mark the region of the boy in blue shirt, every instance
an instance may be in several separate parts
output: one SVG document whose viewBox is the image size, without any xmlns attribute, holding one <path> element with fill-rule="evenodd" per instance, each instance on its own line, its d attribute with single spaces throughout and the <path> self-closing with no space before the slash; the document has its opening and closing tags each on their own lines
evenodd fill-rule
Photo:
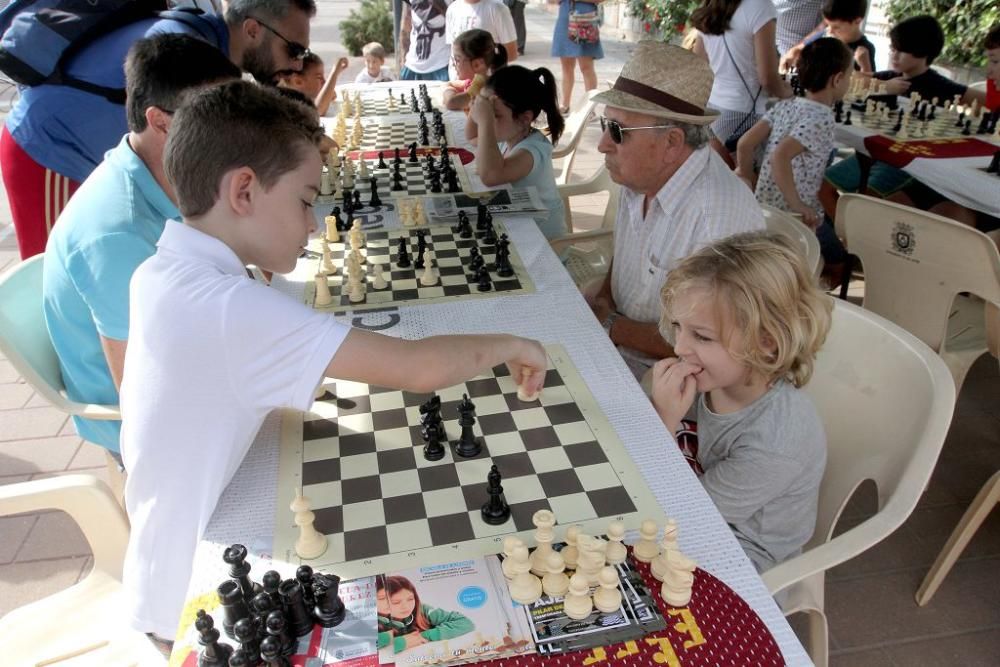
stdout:
<svg viewBox="0 0 1000 667">
<path fill-rule="evenodd" d="M 82 185 L 61 216 L 48 241 L 43 273 L 43 304 L 46 323 L 55 348 L 69 399 L 85 403 L 117 405 L 128 332 L 128 289 L 133 270 L 153 253 L 167 218 L 179 217 L 161 162 L 172 114 L 187 90 L 240 76 L 240 70 L 219 50 L 205 42 L 186 35 L 168 34 L 137 41 L 130 50 L 125 65 L 129 132 Z M 78 433 L 86 440 L 118 453 L 120 421 L 73 418 Z"/>
</svg>

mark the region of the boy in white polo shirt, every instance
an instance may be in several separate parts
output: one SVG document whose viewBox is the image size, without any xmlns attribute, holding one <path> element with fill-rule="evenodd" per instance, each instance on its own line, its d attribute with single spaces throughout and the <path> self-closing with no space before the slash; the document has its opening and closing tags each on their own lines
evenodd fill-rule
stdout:
<svg viewBox="0 0 1000 667">
<path fill-rule="evenodd" d="M 315 226 L 311 203 L 317 194 L 321 164 L 318 142 L 323 133 L 312 110 L 258 85 L 237 81 L 201 91 L 176 112 L 165 152 L 165 167 L 185 223 L 168 221 L 155 254 L 138 268 L 132 279 L 130 337 L 121 392 L 123 457 L 128 474 L 125 497 L 132 528 L 124 569 L 127 614 L 131 627 L 169 639 L 175 635 L 196 547 L 221 494 L 235 472 L 269 411 L 279 408 L 307 409 L 323 375 L 423 393 L 459 382 L 506 361 L 515 377 L 524 372 L 524 390 L 540 391 L 547 359 L 539 343 L 507 335 L 441 336 L 412 342 L 350 328 L 246 276 L 246 264 L 281 273 L 290 272 Z"/>
</svg>

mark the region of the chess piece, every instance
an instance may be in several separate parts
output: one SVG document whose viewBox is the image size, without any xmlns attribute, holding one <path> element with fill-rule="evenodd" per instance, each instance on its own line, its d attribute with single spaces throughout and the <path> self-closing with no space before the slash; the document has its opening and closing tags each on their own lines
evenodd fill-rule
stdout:
<svg viewBox="0 0 1000 667">
<path fill-rule="evenodd" d="M 662 582 L 667 570 L 669 552 L 679 549 L 677 542 L 677 525 L 675 519 L 668 519 L 664 529 L 664 534 L 660 544 L 660 553 L 650 562 L 650 572 L 655 579 Z"/>
<path fill-rule="evenodd" d="M 531 554 L 530 560 L 532 573 L 540 577 L 546 575 L 548 556 L 553 553 L 552 546 L 554 539 L 554 528 L 556 521 L 554 514 L 549 510 L 542 509 L 535 512 L 532 517 L 532 522 L 535 527 L 534 539 L 536 543 L 536 548 Z"/>
<path fill-rule="evenodd" d="M 327 167 L 322 168 L 321 177 L 320 195 L 327 196 L 333 194 L 333 189 L 330 170 Z"/>
<path fill-rule="evenodd" d="M 245 599 L 248 604 L 262 589 L 260 585 L 251 581 L 248 577 L 251 567 L 246 561 L 248 553 L 246 547 L 240 544 L 235 544 L 224 550 L 223 561 L 230 565 L 229 577 L 238 583 Z"/>
<path fill-rule="evenodd" d="M 594 605 L 601 613 L 612 613 L 620 609 L 622 600 L 622 595 L 618 588 L 619 584 L 619 578 L 614 568 L 610 566 L 606 566 L 601 569 L 599 576 L 599 589 L 594 593 L 593 600 Z"/>
<path fill-rule="evenodd" d="M 487 269 L 482 266 L 477 274 L 477 291 L 482 292 L 486 292 L 492 290 L 492 282 Z"/>
<path fill-rule="evenodd" d="M 432 286 L 438 284 L 438 275 L 433 262 L 430 249 L 425 249 L 422 254 L 423 262 L 425 265 L 424 272 L 422 273 L 419 281 L 422 286 Z"/>
<path fill-rule="evenodd" d="M 320 272 L 324 275 L 331 275 L 336 273 L 336 268 L 332 262 L 331 250 L 328 242 L 325 237 L 321 241 L 322 253 L 321 268 Z"/>
<path fill-rule="evenodd" d="M 282 606 L 286 611 L 289 631 L 296 637 L 302 637 L 308 635 L 313 627 L 313 621 L 303 596 L 303 587 L 297 579 L 288 579 L 281 582 L 278 588 Z"/>
<path fill-rule="evenodd" d="M 203 610 L 198 610 L 195 626 L 199 634 L 198 643 L 203 647 L 198 659 L 198 667 L 206 667 L 225 666 L 233 650 L 231 646 L 219 643 L 220 634 L 218 630 L 214 628 L 214 619 Z"/>
<path fill-rule="evenodd" d="M 397 256 L 397 267 L 402 268 L 408 268 L 411 266 L 411 262 L 408 250 L 408 246 L 406 237 L 400 237 L 398 241 Z"/>
<path fill-rule="evenodd" d="M 309 499 L 302 494 L 302 488 L 297 488 L 295 497 L 290 505 L 290 509 L 295 513 L 294 522 L 299 528 L 299 536 L 295 543 L 295 550 L 298 556 L 308 561 L 319 557 L 326 551 L 328 544 L 327 537 L 315 529 L 313 524 L 315 516 L 312 511 Z"/>
<path fill-rule="evenodd" d="M 385 289 L 387 287 L 387 283 L 383 274 L 381 263 L 376 263 L 372 265 L 372 272 L 373 276 L 372 285 L 374 289 L 379 290 Z"/>
<path fill-rule="evenodd" d="M 244 650 L 240 648 L 241 649 L 235 649 L 230 656 L 227 664 L 230 667 L 251 667 L 258 664 L 260 661 L 258 654 L 256 661 L 252 662 Z"/>
<path fill-rule="evenodd" d="M 388 165 L 385 161 L 384 151 L 378 151 L 378 162 L 375 168 L 382 169 L 389 169 Z"/>
<path fill-rule="evenodd" d="M 363 156 L 359 156 L 359 162 L 360 166 L 358 171 L 358 175 L 363 179 L 368 179 L 371 175 L 368 168 L 367 163 Z"/>
<path fill-rule="evenodd" d="M 848 126 L 852 125 L 852 112 L 849 108 L 849 111 L 848 109 L 846 115 L 843 125 Z"/>
<path fill-rule="evenodd" d="M 522 540 L 514 536 L 509 536 L 504 539 L 504 559 L 501 565 L 504 576 L 510 581 L 515 573 L 510 570 L 514 563 L 512 559 L 514 549 L 518 546 L 524 546 Z"/>
<path fill-rule="evenodd" d="M 294 654 L 297 642 L 288 631 L 286 621 L 282 612 L 279 608 L 268 613 L 265 622 L 267 634 L 275 638 L 279 641 L 281 648 L 281 653 L 286 656 L 290 656 Z"/>
<path fill-rule="evenodd" d="M 467 394 L 463 394 L 463 398 L 457 408 L 459 415 L 458 423 L 461 427 L 461 437 L 455 444 L 455 453 L 461 458 L 472 458 L 479 455 L 482 449 L 482 440 L 474 435 L 473 427 L 476 423 L 475 414 L 475 406 L 469 398 Z"/>
<path fill-rule="evenodd" d="M 266 571 L 261 579 L 262 583 L 263 591 L 271 598 L 272 604 L 275 608 L 282 609 L 284 604 L 279 594 L 279 588 L 281 581 L 281 576 L 277 571 L 273 570 Z"/>
<path fill-rule="evenodd" d="M 642 522 L 639 531 L 640 535 L 640 539 L 636 544 L 633 550 L 633 557 L 638 561 L 644 563 L 650 563 L 652 559 L 656 557 L 659 552 L 656 540 L 658 528 L 655 522 L 647 519 Z"/>
<path fill-rule="evenodd" d="M 504 498 L 501 475 L 496 465 L 492 465 L 487 477 L 487 490 L 488 498 L 481 508 L 481 518 L 489 525 L 500 525 L 510 520 L 511 512 L 510 507 Z"/>
<path fill-rule="evenodd" d="M 296 579 L 301 585 L 303 601 L 309 609 L 315 604 L 312 595 L 312 589 L 313 569 L 308 565 L 300 565 L 296 571 Z"/>
<path fill-rule="evenodd" d="M 325 628 L 335 627 L 343 621 L 346 613 L 345 607 L 339 596 L 339 587 L 340 579 L 335 575 L 322 574 L 316 573 L 313 579 L 313 593 L 315 605 L 312 611 L 313 617 L 318 624 Z"/>
<path fill-rule="evenodd" d="M 261 641 L 260 648 L 260 655 L 267 667 L 290 667 L 290 663 L 286 657 L 282 655 L 280 642 L 276 637 L 268 636 Z"/>
<path fill-rule="evenodd" d="M 661 596 L 666 604 L 673 607 L 683 607 L 689 604 L 691 598 L 694 578 L 695 562 L 685 556 L 678 550 L 670 550 L 667 559 L 667 568 L 661 588 Z"/>
<path fill-rule="evenodd" d="M 425 459 L 431 461 L 437 461 L 443 458 L 445 454 L 445 449 L 441 441 L 444 436 L 443 422 L 440 417 L 440 397 L 436 395 L 420 406 L 421 422 L 421 434 L 426 443 L 423 451 Z"/>
<path fill-rule="evenodd" d="M 259 643 L 257 629 L 252 618 L 248 617 L 238 620 L 234 626 L 234 637 L 240 644 L 240 649 L 247 659 L 249 665 L 256 665 L 260 662 Z"/>
<path fill-rule="evenodd" d="M 627 550 L 623 543 L 625 528 L 623 523 L 615 521 L 611 523 L 607 530 L 608 543 L 606 550 L 606 559 L 608 564 L 613 565 L 617 565 L 626 561 L 627 557 Z"/>
<path fill-rule="evenodd" d="M 582 620 L 588 617 L 593 610 L 593 605 L 588 585 L 586 579 L 581 574 L 577 573 L 569 578 L 568 591 L 564 598 L 563 604 L 565 615 L 574 620 Z"/>
<path fill-rule="evenodd" d="M 606 543 L 602 540 L 588 535 L 579 535 L 578 540 L 579 554 L 577 568 L 577 572 L 585 576 L 589 586 L 597 586 L 601 568 L 605 566 L 605 547 Z"/>
<path fill-rule="evenodd" d="M 369 206 L 374 207 L 378 207 L 382 205 L 378 192 L 378 184 L 377 179 L 373 174 L 369 179 L 371 193 L 370 195 Z"/>
<path fill-rule="evenodd" d="M 359 303 L 365 301 L 365 292 L 364 287 L 359 277 L 355 274 L 351 275 L 348 281 L 348 295 L 350 303 Z"/>
<path fill-rule="evenodd" d="M 522 545 L 515 548 L 512 555 L 513 563 L 511 567 L 514 576 L 509 586 L 510 594 L 513 601 L 526 605 L 534 603 L 542 595 L 542 585 L 540 580 L 530 573 L 530 563 L 527 548 Z"/>
<path fill-rule="evenodd" d="M 225 581 L 218 586 L 217 591 L 223 610 L 223 630 L 229 637 L 234 638 L 234 627 L 239 620 L 250 617 L 250 612 L 238 583 L 231 579 Z"/>
<path fill-rule="evenodd" d="M 577 543 L 582 528 L 578 525 L 571 525 L 567 530 L 565 538 L 565 545 L 560 552 L 567 568 L 575 570 L 578 564 L 578 559 L 579 553 Z"/>
<path fill-rule="evenodd" d="M 424 269 L 426 265 L 425 259 L 425 252 L 427 248 L 426 243 L 426 234 L 422 231 L 417 231 L 416 236 L 417 242 L 416 257 L 414 261 L 414 269 Z"/>
<path fill-rule="evenodd" d="M 551 551 L 548 555 L 545 562 L 545 573 L 542 579 L 542 588 L 545 595 L 557 597 L 564 596 L 568 590 L 569 584 L 569 579 L 565 573 L 565 565 L 562 557 L 559 552 Z"/>
<path fill-rule="evenodd" d="M 340 241 L 339 233 L 337 227 L 337 217 L 334 215 L 329 215 L 324 218 L 325 225 L 326 227 L 325 240 L 330 243 L 335 243 Z M 335 209 L 335 213 L 339 213 L 339 208 Z"/>
</svg>

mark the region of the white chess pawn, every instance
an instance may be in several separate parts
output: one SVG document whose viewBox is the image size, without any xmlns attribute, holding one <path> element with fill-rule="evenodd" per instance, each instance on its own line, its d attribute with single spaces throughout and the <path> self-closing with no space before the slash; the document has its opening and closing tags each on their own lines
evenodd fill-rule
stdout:
<svg viewBox="0 0 1000 667">
<path fill-rule="evenodd" d="M 623 523 L 619 522 L 612 522 L 607 529 L 608 542 L 606 550 L 606 559 L 608 564 L 613 565 L 617 565 L 626 561 L 627 557 L 627 550 L 623 543 L 625 528 Z"/>
<path fill-rule="evenodd" d="M 514 578 L 515 573 L 512 568 L 514 567 L 513 553 L 515 548 L 519 546 L 524 546 L 523 541 L 514 536 L 509 536 L 504 539 L 504 559 L 501 565 L 504 576 L 509 580 Z"/>
<path fill-rule="evenodd" d="M 359 173 L 362 179 L 368 179 L 370 174 L 367 164 L 367 160 L 360 158 L 360 166 Z"/>
<path fill-rule="evenodd" d="M 322 251 L 321 272 L 327 275 L 332 275 L 336 273 L 336 268 L 333 263 L 329 244 L 324 237 L 322 240 Z"/>
<path fill-rule="evenodd" d="M 423 257 L 425 266 L 424 270 L 419 279 L 420 284 L 424 286 L 432 286 L 438 284 L 438 275 L 436 270 L 434 267 L 432 254 L 429 248 L 425 249 Z"/>
<path fill-rule="evenodd" d="M 665 524 L 663 539 L 662 537 L 660 544 L 660 554 L 650 562 L 650 570 L 653 577 L 657 580 L 662 582 L 666 572 L 668 564 L 668 556 L 670 551 L 679 550 L 677 539 L 678 531 L 676 521 L 670 517 Z"/>
<path fill-rule="evenodd" d="M 364 246 L 365 244 L 365 239 L 363 230 L 362 226 L 362 222 L 360 218 L 354 218 L 352 224 L 351 231 L 356 231 L 359 235 L 361 241 L 361 245 Z"/>
<path fill-rule="evenodd" d="M 577 543 L 581 528 L 579 525 L 570 525 L 567 530 L 565 540 L 566 544 L 560 552 L 567 568 L 575 570 L 578 564 L 578 559 L 579 553 Z"/>
<path fill-rule="evenodd" d="M 324 220 L 326 229 L 325 238 L 329 243 L 335 243 L 340 241 L 340 237 L 336 227 L 336 218 L 331 215 L 325 217 Z"/>
<path fill-rule="evenodd" d="M 618 610 L 621 606 L 622 596 L 618 588 L 619 584 L 619 579 L 616 570 L 610 566 L 606 566 L 601 569 L 599 576 L 599 589 L 593 594 L 593 603 L 596 608 L 603 613 L 611 613 Z"/>
<path fill-rule="evenodd" d="M 385 289 L 387 285 L 382 269 L 382 265 L 379 263 L 372 264 L 372 272 L 373 276 L 372 285 L 374 289 L 379 290 Z"/>
<path fill-rule="evenodd" d="M 423 225 L 427 223 L 426 217 L 422 201 L 418 199 L 414 202 L 413 207 L 414 225 Z"/>
<path fill-rule="evenodd" d="M 365 300 L 365 294 L 364 287 L 360 279 L 355 276 L 349 278 L 348 284 L 349 288 L 348 296 L 351 303 L 359 303 Z"/>
<path fill-rule="evenodd" d="M 553 553 L 552 546 L 554 539 L 554 528 L 556 520 L 554 515 L 550 510 L 537 510 L 533 515 L 532 521 L 536 529 L 534 536 L 537 548 L 530 554 L 531 572 L 537 576 L 543 576 L 547 571 L 548 556 Z"/>
<path fill-rule="evenodd" d="M 324 167 L 322 170 L 321 179 L 320 194 L 326 196 L 332 194 L 333 190 L 331 179 L 331 174 L 329 169 Z"/>
<path fill-rule="evenodd" d="M 643 563 L 648 563 L 659 554 L 659 550 L 656 541 L 658 527 L 654 521 L 647 519 L 642 522 L 639 531 L 640 535 L 640 539 L 636 544 L 633 550 L 633 555 L 636 560 Z"/>
<path fill-rule="evenodd" d="M 326 275 L 322 273 L 318 273 L 314 275 L 315 287 L 315 295 L 314 306 L 326 306 L 332 304 L 332 299 L 328 284 Z"/>
<path fill-rule="evenodd" d="M 678 550 L 670 550 L 667 559 L 667 568 L 661 588 L 661 596 L 666 603 L 673 607 L 682 607 L 687 605 L 691 598 L 694 578 L 695 562 L 687 557 Z"/>
<path fill-rule="evenodd" d="M 512 555 L 513 563 L 511 567 L 514 575 L 509 587 L 512 600 L 521 604 L 531 604 L 538 600 L 542 593 L 541 581 L 535 576 L 530 573 L 530 565 L 528 551 L 525 546 L 521 545 L 514 548 Z"/>
<path fill-rule="evenodd" d="M 563 602 L 565 615 L 574 620 L 582 620 L 588 617 L 594 608 L 586 578 L 579 573 L 575 573 L 569 580 L 568 591 L 564 598 Z"/>
<path fill-rule="evenodd" d="M 289 508 L 295 513 L 294 522 L 299 528 L 300 533 L 295 545 L 295 551 L 300 558 L 311 560 L 319 557 L 326 551 L 328 543 L 327 537 L 316 530 L 313 524 L 315 516 L 311 509 L 309 499 L 303 496 L 301 488 L 297 488 L 295 497 Z"/>
<path fill-rule="evenodd" d="M 565 573 L 565 565 L 562 557 L 559 552 L 551 551 L 546 560 L 546 572 L 542 579 L 542 588 L 544 593 L 549 596 L 560 597 L 566 594 L 569 586 L 569 579 Z"/>
</svg>

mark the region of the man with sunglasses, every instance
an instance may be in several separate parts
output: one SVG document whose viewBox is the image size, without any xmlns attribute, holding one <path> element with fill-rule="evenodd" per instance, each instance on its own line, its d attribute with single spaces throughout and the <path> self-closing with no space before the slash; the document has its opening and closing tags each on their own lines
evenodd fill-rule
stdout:
<svg viewBox="0 0 1000 667">
<path fill-rule="evenodd" d="M 751 192 L 708 145 L 711 135 L 708 127 L 719 114 L 706 108 L 714 77 L 707 62 L 683 48 L 647 40 L 639 44 L 612 88 L 594 95 L 593 99 L 606 105 L 599 147 L 612 180 L 622 186 L 615 231 L 615 252 L 610 270 L 602 281 L 584 290 L 592 309 L 636 377 L 641 378 L 657 360 L 674 354 L 659 332 L 660 291 L 668 273 L 678 261 L 710 242 L 737 233 L 765 228 L 762 211 Z"/>
<path fill-rule="evenodd" d="M 43 251 L 53 224 L 71 196 L 128 129 L 123 102 L 68 86 L 46 84 L 25 88 L 8 117 L 0 139 L 0 168 L 10 204 L 22 260 Z M 101 36 L 81 47 L 66 63 L 66 73 L 73 77 L 111 89 L 125 89 L 124 60 L 130 46 L 140 38 L 173 33 L 187 34 L 207 42 L 223 52 L 236 65 L 262 83 L 275 84 L 282 71 L 300 71 L 309 43 L 309 19 L 316 13 L 315 0 L 229 0 L 225 17 L 182 11 L 136 21 Z"/>
</svg>

